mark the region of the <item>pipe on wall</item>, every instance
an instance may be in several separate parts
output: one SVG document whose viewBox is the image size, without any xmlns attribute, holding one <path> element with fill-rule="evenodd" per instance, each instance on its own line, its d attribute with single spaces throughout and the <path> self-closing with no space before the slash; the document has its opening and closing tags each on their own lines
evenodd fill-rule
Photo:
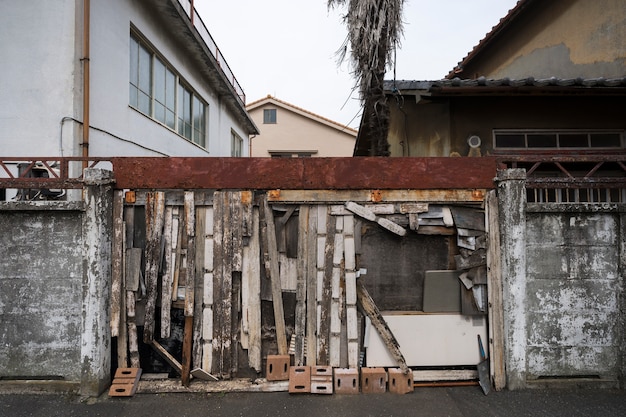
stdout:
<svg viewBox="0 0 626 417">
<path fill-rule="evenodd" d="M 90 103 L 90 0 L 83 0 L 83 55 L 82 59 L 83 65 L 83 114 L 82 147 L 82 157 L 86 159 L 83 162 L 83 169 L 87 168 L 88 164 L 87 158 L 89 157 L 89 149 Z"/>
</svg>

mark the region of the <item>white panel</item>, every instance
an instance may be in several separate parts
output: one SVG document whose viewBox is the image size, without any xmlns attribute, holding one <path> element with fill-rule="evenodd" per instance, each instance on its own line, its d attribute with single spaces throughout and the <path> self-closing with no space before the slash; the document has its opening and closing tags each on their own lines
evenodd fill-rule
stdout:
<svg viewBox="0 0 626 417">
<path fill-rule="evenodd" d="M 484 345 L 487 349 L 487 329 L 485 317 L 481 316 L 470 317 L 457 314 L 427 314 L 419 313 L 397 314 L 382 314 L 399 344 L 408 366 L 439 366 L 476 365 L 481 361 L 478 346 L 477 335 L 481 335 Z M 369 331 L 367 347 L 367 366 L 377 366 L 388 367 L 397 365 L 383 343 L 377 331 L 373 327 Z"/>
</svg>

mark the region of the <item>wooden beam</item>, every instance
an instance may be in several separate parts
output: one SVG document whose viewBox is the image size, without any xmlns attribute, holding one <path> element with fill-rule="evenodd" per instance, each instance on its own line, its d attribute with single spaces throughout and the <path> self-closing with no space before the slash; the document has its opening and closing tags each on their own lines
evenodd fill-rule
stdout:
<svg viewBox="0 0 626 417">
<path fill-rule="evenodd" d="M 308 231 L 310 211 L 308 205 L 301 205 L 299 209 L 298 246 L 296 294 L 295 323 L 295 336 L 294 365 L 301 366 L 305 364 L 304 358 L 305 352 L 304 353 L 307 313 L 306 315 L 307 303 L 307 284 L 308 240 Z"/>
<path fill-rule="evenodd" d="M 119 335 L 122 292 L 123 270 L 123 247 L 124 241 L 123 230 L 123 192 L 117 189 L 113 194 L 113 228 L 112 251 L 111 280 L 110 319 L 111 337 L 116 337 Z M 118 367 L 125 367 L 123 364 Z"/>
<path fill-rule="evenodd" d="M 190 382 L 190 377 L 192 357 L 192 352 L 193 322 L 193 316 L 185 316 L 184 327 L 183 346 L 182 353 L 181 382 L 183 386 L 188 386 Z"/>
<path fill-rule="evenodd" d="M 307 289 L 306 306 L 306 364 L 310 366 L 317 366 L 317 270 L 316 266 L 317 260 L 317 206 L 309 206 L 309 217 L 306 244 L 307 250 L 306 269 L 305 273 Z"/>
<path fill-rule="evenodd" d="M 153 340 L 150 345 L 160 356 L 164 358 L 169 365 L 181 376 L 183 372 L 181 363 L 176 360 L 161 344 Z"/>
<path fill-rule="evenodd" d="M 374 190 L 370 188 L 358 190 L 301 190 L 287 189 L 273 190 L 269 192 L 269 201 L 274 202 L 324 204 L 333 203 L 338 204 L 350 201 L 364 203 L 368 202 L 383 203 L 396 202 L 400 203 L 418 201 L 425 203 L 449 203 L 453 202 L 480 203 L 484 200 L 486 189 L 441 189 L 424 190 L 418 189 L 396 190 Z"/>
</svg>

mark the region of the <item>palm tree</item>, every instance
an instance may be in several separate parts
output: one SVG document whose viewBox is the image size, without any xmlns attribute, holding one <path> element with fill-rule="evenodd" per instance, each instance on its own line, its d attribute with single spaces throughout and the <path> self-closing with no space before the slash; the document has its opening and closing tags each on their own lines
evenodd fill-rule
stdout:
<svg viewBox="0 0 626 417">
<path fill-rule="evenodd" d="M 392 53 L 402 34 L 402 11 L 405 0 L 328 0 L 328 7 L 349 5 L 344 20 L 348 29 L 347 39 L 341 50 L 343 59 L 347 53 L 349 45 L 351 52 L 351 59 L 363 108 L 363 112 L 354 155 L 389 156 L 389 145 L 387 138 L 389 123 L 389 109 L 383 88 L 384 77 L 388 62 L 392 62 Z"/>
</svg>

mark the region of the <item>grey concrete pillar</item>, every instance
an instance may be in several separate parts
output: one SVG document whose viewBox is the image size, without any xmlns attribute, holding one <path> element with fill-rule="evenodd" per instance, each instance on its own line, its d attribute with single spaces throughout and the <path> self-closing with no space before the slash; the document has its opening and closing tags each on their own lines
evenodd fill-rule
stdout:
<svg viewBox="0 0 626 417">
<path fill-rule="evenodd" d="M 81 396 L 98 396 L 109 386 L 111 379 L 111 335 L 109 321 L 109 306 L 111 283 L 111 275 L 113 192 L 113 175 L 111 171 L 93 168 L 84 170 L 84 192 L 85 212 L 83 218 L 83 272 L 81 350 Z"/>
<path fill-rule="evenodd" d="M 527 282 L 526 271 L 526 192 L 525 185 L 526 173 L 524 169 L 510 169 L 499 171 L 496 179 L 500 219 L 499 220 L 501 243 L 504 327 L 505 339 L 505 363 L 507 378 L 507 387 L 512 390 L 526 387 L 526 350 L 527 346 L 526 311 L 526 286 Z"/>
</svg>

